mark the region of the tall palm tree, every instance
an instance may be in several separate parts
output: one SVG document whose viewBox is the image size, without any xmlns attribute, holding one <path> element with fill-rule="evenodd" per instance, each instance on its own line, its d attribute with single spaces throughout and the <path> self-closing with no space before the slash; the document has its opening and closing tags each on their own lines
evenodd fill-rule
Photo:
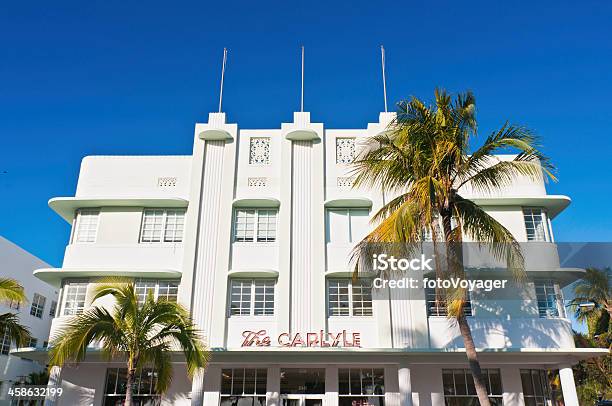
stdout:
<svg viewBox="0 0 612 406">
<path fill-rule="evenodd" d="M 582 322 L 586 321 L 589 326 L 589 334 L 594 335 L 597 330 L 596 324 L 607 324 L 612 317 L 612 271 L 608 268 L 603 269 L 591 268 L 587 268 L 584 276 L 574 287 L 575 298 L 570 303 L 570 308 L 573 310 L 578 321 Z"/>
<path fill-rule="evenodd" d="M 7 334 L 11 342 L 15 342 L 18 347 L 26 345 L 30 338 L 30 333 L 28 328 L 20 324 L 19 318 L 16 313 L 8 312 L 0 315 L 0 340 L 2 339 L 4 334 Z M 18 282 L 13 279 L 7 278 L 0 278 L 0 302 L 22 304 L 27 301 L 23 288 Z"/>
<path fill-rule="evenodd" d="M 354 163 L 356 177 L 354 186 L 380 187 L 386 192 L 398 194 L 376 213 L 372 220 L 376 227 L 352 252 L 357 264 L 367 264 L 365 252 L 370 253 L 372 243 L 385 243 L 402 242 L 412 244 L 422 241 L 422 234 L 425 229 L 431 233 L 436 251 L 436 240 L 442 240 L 447 260 L 446 273 L 455 276 L 464 275 L 461 243 L 464 236 L 487 245 L 493 256 L 506 261 L 508 267 L 517 278 L 524 275 L 523 257 L 518 242 L 509 231 L 474 202 L 462 196 L 460 191 L 466 186 L 485 193 L 498 191 L 514 182 L 518 176 L 526 176 L 533 179 L 554 178 L 549 160 L 537 149 L 536 138 L 528 129 L 507 123 L 487 137 L 483 145 L 472 152 L 469 144 L 477 132 L 474 95 L 470 92 L 459 94 L 454 100 L 446 91 L 437 89 L 435 93 L 435 106 L 429 106 L 416 98 L 398 103 L 398 115 L 384 132 L 370 139 L 368 145 Z M 490 404 L 469 325 L 463 311 L 466 292 L 460 289 L 452 292 L 445 292 L 449 317 L 456 319 L 463 340 L 480 405 Z M 493 155 L 505 150 L 519 153 L 511 160 L 501 160 Z"/>
<path fill-rule="evenodd" d="M 186 309 L 179 304 L 162 299 L 155 300 L 150 290 L 144 302 L 138 300 L 133 281 L 116 282 L 116 280 L 99 284 L 94 291 L 93 300 L 109 295 L 115 298 L 115 303 L 110 311 L 103 307 L 94 306 L 71 319 L 53 341 L 50 351 L 50 365 L 61 366 L 70 361 L 80 362 L 84 359 L 90 345 L 99 343 L 102 353 L 109 359 L 120 357 L 125 359 L 127 368 L 127 385 L 125 405 L 131 406 L 136 373 L 144 367 L 153 367 L 157 375 L 156 390 L 160 394 L 166 391 L 172 380 L 171 351 L 181 351 L 185 356 L 188 374 L 191 378 L 197 369 L 205 367 L 209 356 L 200 333 L 193 324 Z"/>
</svg>

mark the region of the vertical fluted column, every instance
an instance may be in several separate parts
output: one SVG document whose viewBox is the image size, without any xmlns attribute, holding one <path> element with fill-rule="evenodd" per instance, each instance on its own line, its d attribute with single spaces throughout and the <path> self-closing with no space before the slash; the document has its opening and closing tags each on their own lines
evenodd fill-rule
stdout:
<svg viewBox="0 0 612 406">
<path fill-rule="evenodd" d="M 312 177 L 311 173 L 312 157 L 312 141 L 293 141 L 292 200 L 292 235 L 291 304 L 292 311 L 291 330 L 296 332 L 308 330 L 312 323 L 311 317 L 312 311 L 310 300 L 312 293 L 312 251 L 311 247 L 312 241 Z"/>
</svg>

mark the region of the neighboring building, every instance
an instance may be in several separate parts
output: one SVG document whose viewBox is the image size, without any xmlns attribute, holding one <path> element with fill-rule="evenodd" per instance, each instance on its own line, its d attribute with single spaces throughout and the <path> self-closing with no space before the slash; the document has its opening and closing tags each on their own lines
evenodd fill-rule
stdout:
<svg viewBox="0 0 612 406">
<path fill-rule="evenodd" d="M 383 131 L 394 115 L 382 112 L 379 123 L 369 124 L 366 129 L 334 130 L 310 121 L 309 113 L 296 113 L 293 123 L 283 123 L 279 129 L 239 130 L 236 124 L 226 124 L 225 113 L 212 113 L 207 124 L 196 124 L 193 156 L 90 156 L 83 160 L 75 196 L 50 199 L 50 207 L 73 226 L 62 269 L 39 269 L 35 275 L 61 289 L 61 299 L 51 336 L 72 316 L 91 306 L 90 292 L 98 277 L 109 275 L 134 276 L 142 293 L 150 286 L 158 295 L 187 305 L 215 352 L 205 374 L 189 382 L 178 354 L 172 386 L 162 399 L 153 392 L 150 371 L 144 371 L 136 399 L 166 404 L 324 406 L 365 405 L 418 405 L 469 404 L 475 397 L 459 331 L 424 291 L 405 293 L 384 289 L 374 290 L 352 280 L 348 254 L 352 246 L 368 231 L 370 217 L 389 197 L 376 190 L 352 190 L 353 177 L 347 170 L 362 140 Z M 546 404 L 550 393 L 544 378 L 546 370 L 559 369 L 566 405 L 574 405 L 576 397 L 571 365 L 581 359 L 601 353 L 596 349 L 575 349 L 559 290 L 578 276 L 580 270 L 560 269 L 550 222 L 570 203 L 568 197 L 547 195 L 544 184 L 522 178 L 498 196 L 477 196 L 465 189 L 461 192 L 479 202 L 529 248 L 526 255 L 529 284 L 487 299 L 496 306 L 481 306 L 477 297 L 472 300 L 469 319 L 492 398 L 499 405 Z M 60 405 L 117 405 L 125 389 L 125 366 L 120 362 L 103 363 L 93 350 L 84 364 L 64 368 L 54 378 L 60 379 L 65 392 L 56 402 Z M 45 359 L 45 351 L 23 352 L 24 358 Z"/>
<path fill-rule="evenodd" d="M 55 315 L 58 293 L 53 287 L 33 276 L 33 271 L 49 265 L 11 242 L 0 236 L 0 277 L 16 279 L 24 288 L 28 301 L 19 305 L 15 303 L 0 303 L 0 314 L 11 312 L 18 313 L 21 323 L 29 328 L 32 336 L 30 347 L 41 348 L 46 347 L 48 340 L 51 322 Z M 30 373 L 42 371 L 46 366 L 45 362 L 41 364 L 9 354 L 15 347 L 2 330 L 0 334 L 0 405 L 6 398 L 6 393 L 13 383 L 21 381 Z"/>
</svg>

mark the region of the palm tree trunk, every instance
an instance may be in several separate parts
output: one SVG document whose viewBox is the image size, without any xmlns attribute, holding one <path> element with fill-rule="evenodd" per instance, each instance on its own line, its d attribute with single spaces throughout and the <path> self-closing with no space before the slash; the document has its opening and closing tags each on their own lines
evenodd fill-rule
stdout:
<svg viewBox="0 0 612 406">
<path fill-rule="evenodd" d="M 133 402 L 133 389 L 135 373 L 135 369 L 130 365 L 128 367 L 127 373 L 126 398 L 124 406 L 132 406 Z"/>
<path fill-rule="evenodd" d="M 477 395 L 481 406 L 490 406 L 486 385 L 482 373 L 479 361 L 478 362 L 477 354 L 473 340 L 470 327 L 464 314 L 462 312 L 457 318 L 458 323 L 463 340 L 470 369 L 473 379 Z"/>
<path fill-rule="evenodd" d="M 478 359 L 470 327 L 464 314 L 463 307 L 458 310 L 456 317 L 464 344 L 469 365 L 478 399 L 481 406 L 490 406 L 490 402 L 485 382 L 482 375 L 482 371 Z M 444 209 L 440 211 L 447 248 L 447 263 L 450 276 L 465 278 L 465 272 L 463 260 L 463 249 L 461 236 L 457 236 L 455 241 L 453 241 L 451 220 L 453 211 L 447 205 Z"/>
</svg>

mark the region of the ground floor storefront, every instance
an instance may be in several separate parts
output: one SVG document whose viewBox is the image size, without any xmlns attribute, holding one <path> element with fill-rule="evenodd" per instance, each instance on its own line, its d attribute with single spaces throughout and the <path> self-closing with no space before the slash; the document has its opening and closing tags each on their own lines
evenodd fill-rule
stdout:
<svg viewBox="0 0 612 406">
<path fill-rule="evenodd" d="M 347 351 L 337 352 L 322 352 L 236 351 L 214 353 L 212 360 L 203 375 L 197 375 L 192 382 L 187 378 L 184 364 L 179 361 L 174 365 L 174 378 L 170 388 L 163 396 L 155 393 L 155 371 L 146 368 L 140 372 L 134 389 L 136 405 L 276 406 L 408 406 L 477 405 L 474 385 L 464 354 L 455 352 L 430 354 L 399 352 L 371 353 Z M 483 353 L 479 356 L 492 405 L 516 406 L 521 405 L 578 405 L 571 366 L 577 359 L 587 357 L 586 353 L 579 356 L 563 353 L 531 352 Z M 90 361 L 55 371 L 53 379 L 57 379 L 64 390 L 62 396 L 47 404 L 62 405 L 122 405 L 126 388 L 125 367 L 120 364 Z M 550 384 L 550 374 L 557 374 L 557 386 Z"/>
</svg>

